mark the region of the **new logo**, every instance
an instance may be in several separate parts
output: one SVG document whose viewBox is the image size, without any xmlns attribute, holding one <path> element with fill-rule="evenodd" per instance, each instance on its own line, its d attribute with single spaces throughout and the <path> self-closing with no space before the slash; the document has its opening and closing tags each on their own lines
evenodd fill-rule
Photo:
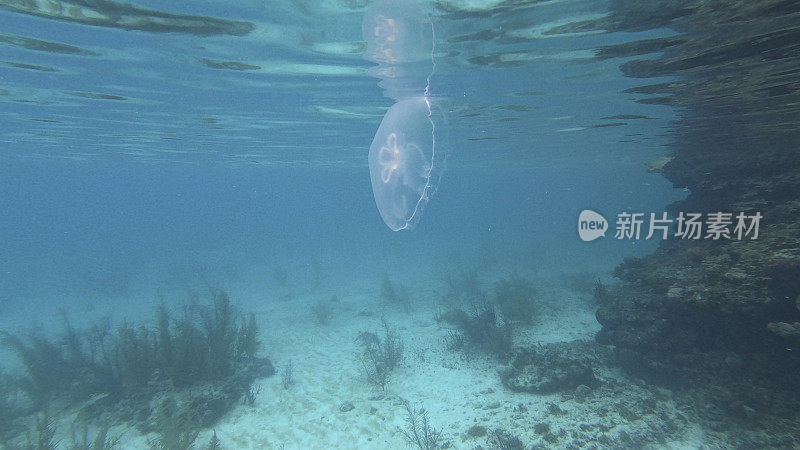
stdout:
<svg viewBox="0 0 800 450">
<path fill-rule="evenodd" d="M 608 228 L 608 222 L 603 216 L 596 212 L 588 209 L 581 211 L 578 220 L 578 232 L 580 239 L 586 242 L 592 241 L 601 237 L 605 237 L 605 234 Z"/>
</svg>

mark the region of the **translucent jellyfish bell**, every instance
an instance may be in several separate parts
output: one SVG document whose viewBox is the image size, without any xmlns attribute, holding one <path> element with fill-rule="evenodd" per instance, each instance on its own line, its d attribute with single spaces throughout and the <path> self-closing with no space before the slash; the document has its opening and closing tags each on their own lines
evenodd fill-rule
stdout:
<svg viewBox="0 0 800 450">
<path fill-rule="evenodd" d="M 431 106 L 428 98 L 420 96 L 395 103 L 385 115 L 371 145 L 368 158 L 374 198 L 380 214 L 387 226 L 394 231 L 411 228 L 417 224 L 430 197 L 435 192 L 443 167 L 444 158 L 442 154 L 437 154 L 440 150 L 436 139 L 437 123 L 441 124 L 438 109 Z"/>
</svg>

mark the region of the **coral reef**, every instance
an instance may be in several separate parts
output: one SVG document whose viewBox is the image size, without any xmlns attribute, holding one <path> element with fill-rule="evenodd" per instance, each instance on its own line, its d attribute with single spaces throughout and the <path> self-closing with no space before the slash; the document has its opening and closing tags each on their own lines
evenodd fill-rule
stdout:
<svg viewBox="0 0 800 450">
<path fill-rule="evenodd" d="M 675 77 L 681 81 L 661 82 L 628 90 L 632 93 L 660 95 L 639 101 L 687 107 L 672 132 L 674 153 L 660 170 L 677 187 L 690 189 L 689 197 L 668 207 L 671 214 L 725 212 L 763 215 L 758 239 L 683 240 L 674 237 L 663 242 L 652 256 L 624 261 L 614 274 L 624 282 L 599 301 L 600 342 L 612 345 L 618 362 L 637 375 L 689 392 L 696 399 L 697 411 L 707 429 L 727 435 L 729 446 L 747 446 L 765 431 L 768 436 L 800 436 L 800 380 L 796 375 L 800 369 L 800 337 L 779 324 L 800 323 L 800 312 L 796 305 L 800 289 L 800 133 L 800 73 L 800 50 L 796 44 L 800 29 L 794 17 L 800 12 L 797 2 L 762 0 L 747 2 L 732 1 L 667 3 L 656 9 L 634 2 L 615 2 L 614 13 L 596 24 L 604 29 L 622 31 L 637 27 L 665 27 L 678 31 L 678 36 L 600 49 L 600 57 L 632 56 L 650 51 L 664 51 L 656 58 L 629 60 L 622 65 L 623 72 L 632 77 Z M 788 446 L 800 444 L 793 438 Z"/>
<path fill-rule="evenodd" d="M 551 394 L 559 392 L 575 391 L 580 385 L 589 388 L 595 387 L 598 383 L 593 371 L 591 360 L 583 350 L 584 344 L 580 341 L 573 343 L 559 343 L 519 350 L 510 364 L 512 369 L 501 374 L 503 385 L 513 391 L 540 394 Z"/>
<path fill-rule="evenodd" d="M 500 405 L 513 420 L 505 422 L 502 430 L 494 429 L 486 436 L 487 448 L 662 448 L 668 442 L 677 442 L 696 430 L 696 413 L 685 405 L 691 397 L 630 377 L 616 366 L 615 356 L 612 350 L 597 342 L 576 340 L 517 349 L 511 365 L 498 367 L 497 371 L 506 389 L 544 397 L 528 402 L 521 401 L 515 405 Z M 704 443 L 711 448 L 725 448 L 724 442 L 709 439 Z M 533 412 L 528 407 L 545 401 L 544 409 Z M 580 377 L 561 376 L 568 373 L 585 374 Z M 590 367 L 591 371 L 571 369 L 577 367 Z M 525 425 L 514 425 L 518 419 Z"/>
</svg>

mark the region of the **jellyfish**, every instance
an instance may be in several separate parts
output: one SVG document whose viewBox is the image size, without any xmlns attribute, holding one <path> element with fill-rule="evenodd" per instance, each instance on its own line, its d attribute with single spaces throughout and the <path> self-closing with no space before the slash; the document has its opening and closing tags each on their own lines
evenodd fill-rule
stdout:
<svg viewBox="0 0 800 450">
<path fill-rule="evenodd" d="M 426 11 L 414 0 L 379 0 L 370 7 L 364 16 L 362 30 L 367 47 L 364 57 L 378 65 L 369 70 L 369 74 L 380 79 L 379 85 L 386 96 L 395 100 L 383 118 L 370 147 L 368 159 L 374 197 L 379 213 L 388 227 L 395 231 L 412 228 L 417 224 L 428 201 L 435 192 L 443 169 L 446 153 L 437 134 L 441 133 L 445 121 L 442 109 L 430 94 L 430 79 L 435 69 L 434 52 L 434 29 Z"/>
<path fill-rule="evenodd" d="M 413 228 L 421 218 L 423 210 L 431 196 L 435 193 L 439 179 L 444 168 L 442 156 L 438 154 L 437 125 L 440 121 L 441 111 L 424 95 L 396 102 L 386 113 L 371 144 L 368 159 L 374 198 L 380 214 L 387 226 L 394 231 Z"/>
</svg>

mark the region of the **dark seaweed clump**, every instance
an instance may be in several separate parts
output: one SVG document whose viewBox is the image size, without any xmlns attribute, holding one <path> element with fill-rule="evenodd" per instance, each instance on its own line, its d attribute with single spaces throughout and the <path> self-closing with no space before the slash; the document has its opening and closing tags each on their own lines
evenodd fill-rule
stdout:
<svg viewBox="0 0 800 450">
<path fill-rule="evenodd" d="M 456 330 L 451 332 L 446 339 L 447 346 L 452 350 L 469 351 L 482 351 L 503 359 L 512 351 L 512 327 L 508 321 L 501 320 L 496 313 L 492 303 L 484 302 L 481 306 L 475 307 L 470 314 L 460 309 L 453 309 L 440 316 L 438 320 L 446 322 L 456 327 Z"/>
<path fill-rule="evenodd" d="M 15 380 L 0 369 L 0 443 L 7 439 L 15 428 L 15 421 L 26 414 L 27 410 L 24 405 L 16 386 Z"/>
<path fill-rule="evenodd" d="M 399 430 L 410 447 L 422 450 L 434 450 L 444 448 L 442 429 L 436 429 L 430 422 L 427 412 L 424 408 L 417 409 L 412 407 L 408 402 L 404 402 L 404 406 L 406 410 L 406 423 L 405 427 Z"/>
<path fill-rule="evenodd" d="M 402 340 L 398 337 L 396 333 L 388 324 L 385 319 L 382 319 L 382 324 L 384 331 L 384 336 L 382 339 L 377 333 L 371 332 L 361 332 L 355 340 L 361 346 L 363 351 L 361 357 L 362 370 L 366 378 L 370 383 L 380 387 L 384 390 L 389 380 L 391 374 L 402 360 L 404 347 Z"/>
<path fill-rule="evenodd" d="M 444 303 L 455 306 L 466 303 L 474 303 L 483 299 L 485 294 L 481 288 L 478 273 L 475 269 L 461 269 L 459 271 L 447 274 L 444 279 L 447 289 L 443 299 Z"/>
<path fill-rule="evenodd" d="M 24 370 L 17 376 L 0 376 L 0 434 L 0 438 L 9 439 L 23 432 L 14 424 L 19 417 L 37 411 L 48 412 L 55 405 L 62 409 L 83 403 L 82 412 L 86 417 L 103 417 L 114 422 L 131 422 L 144 432 L 159 431 L 165 441 L 181 438 L 172 435 L 177 432 L 190 435 L 194 430 L 212 425 L 246 393 L 255 379 L 272 375 L 275 370 L 268 359 L 256 356 L 259 347 L 258 328 L 253 314 L 245 315 L 238 314 L 225 293 L 221 292 L 214 296 L 212 305 L 194 310 L 187 310 L 177 318 L 163 305 L 157 309 L 155 327 L 137 326 L 125 323 L 113 331 L 108 321 L 96 325 L 87 332 L 78 332 L 66 319 L 62 337 L 54 341 L 35 334 L 25 338 L 0 330 L 0 341 L 17 355 Z M 169 420 L 181 426 L 168 425 Z"/>
</svg>

